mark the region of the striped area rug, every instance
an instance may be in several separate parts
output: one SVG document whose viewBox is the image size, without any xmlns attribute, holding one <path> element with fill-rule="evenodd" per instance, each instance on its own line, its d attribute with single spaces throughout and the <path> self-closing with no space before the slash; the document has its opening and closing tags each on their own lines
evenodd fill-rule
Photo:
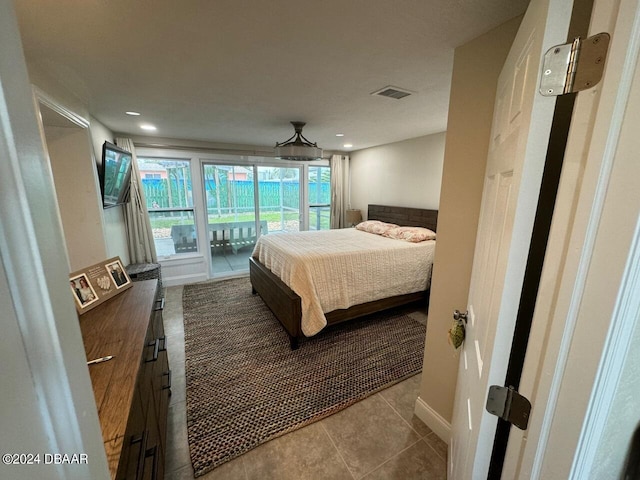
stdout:
<svg viewBox="0 0 640 480">
<path fill-rule="evenodd" d="M 290 351 L 288 336 L 258 295 L 252 295 L 248 277 L 184 286 L 183 301 L 185 335 L 186 399 L 188 440 L 195 477 L 199 476 L 263 443 L 333 414 L 374 393 L 419 372 L 422 367 L 426 327 L 406 314 L 391 311 L 377 314 L 326 329 L 316 336 L 303 341 L 299 350 Z"/>
</svg>

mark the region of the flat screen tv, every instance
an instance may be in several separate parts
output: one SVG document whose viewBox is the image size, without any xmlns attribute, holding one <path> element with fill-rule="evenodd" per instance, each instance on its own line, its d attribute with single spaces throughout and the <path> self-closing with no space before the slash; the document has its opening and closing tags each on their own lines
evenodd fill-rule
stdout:
<svg viewBox="0 0 640 480">
<path fill-rule="evenodd" d="M 128 201 L 132 160 L 131 153 L 119 148 L 115 145 L 105 141 L 103 145 L 102 160 L 102 164 L 99 170 L 100 183 L 103 202 L 103 208 L 107 208 L 122 204 Z"/>
</svg>

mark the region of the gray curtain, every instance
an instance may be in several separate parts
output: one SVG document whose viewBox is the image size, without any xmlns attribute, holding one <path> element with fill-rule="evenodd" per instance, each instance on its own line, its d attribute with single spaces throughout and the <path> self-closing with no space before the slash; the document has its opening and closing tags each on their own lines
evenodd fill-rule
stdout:
<svg viewBox="0 0 640 480">
<path fill-rule="evenodd" d="M 333 155 L 330 160 L 331 176 L 331 198 L 330 225 L 331 229 L 342 228 L 346 226 L 345 217 L 345 200 L 346 188 L 348 184 L 349 166 L 349 156 Z"/>
<path fill-rule="evenodd" d="M 157 256 L 149 217 L 146 206 L 146 202 L 136 156 L 135 148 L 132 140 L 128 138 L 116 138 L 116 144 L 123 149 L 131 152 L 133 159 L 131 173 L 131 183 L 129 197 L 129 202 L 125 204 L 124 209 L 126 230 L 128 242 L 129 257 L 132 264 L 149 263 L 157 263 Z"/>
</svg>

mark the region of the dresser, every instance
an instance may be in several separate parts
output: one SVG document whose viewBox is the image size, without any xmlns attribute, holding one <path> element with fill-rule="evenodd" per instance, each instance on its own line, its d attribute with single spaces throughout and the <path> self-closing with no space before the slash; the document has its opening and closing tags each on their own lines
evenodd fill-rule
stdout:
<svg viewBox="0 0 640 480">
<path fill-rule="evenodd" d="M 171 372 L 168 366 L 167 345 L 162 316 L 164 298 L 158 298 L 158 279 L 134 282 L 132 287 L 81 316 L 80 323 L 87 360 L 113 356 L 110 360 L 88 366 L 92 383 L 106 453 L 112 479 L 124 480 L 149 479 L 163 479 L 168 407 L 171 390 Z"/>
</svg>

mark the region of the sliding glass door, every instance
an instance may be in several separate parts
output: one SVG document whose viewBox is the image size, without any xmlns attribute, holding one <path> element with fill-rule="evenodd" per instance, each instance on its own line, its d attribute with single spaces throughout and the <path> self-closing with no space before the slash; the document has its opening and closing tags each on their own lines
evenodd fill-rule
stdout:
<svg viewBox="0 0 640 480">
<path fill-rule="evenodd" d="M 295 165 L 223 163 L 202 162 L 202 172 L 206 216 L 207 246 L 211 261 L 211 271 L 214 276 L 222 276 L 238 271 L 247 271 L 248 260 L 260 235 L 278 232 L 297 232 L 303 230 L 329 229 L 330 207 L 330 167 L 303 164 Z"/>
<path fill-rule="evenodd" d="M 248 269 L 248 260 L 259 234 L 256 222 L 254 171 L 252 166 L 229 164 L 225 165 L 203 164 L 203 177 L 205 197 L 207 234 L 213 274 L 222 274 L 235 271 Z"/>
<path fill-rule="evenodd" d="M 260 236 L 271 233 L 329 229 L 330 215 L 330 167 L 324 162 L 288 162 L 266 157 L 258 157 L 179 150 L 139 148 L 138 163 L 158 257 L 168 264 L 167 268 L 180 275 L 187 271 L 190 276 L 201 278 L 203 274 L 213 277 L 222 277 L 248 271 L 250 257 Z M 203 254 L 207 268 L 203 265 Z"/>
</svg>

